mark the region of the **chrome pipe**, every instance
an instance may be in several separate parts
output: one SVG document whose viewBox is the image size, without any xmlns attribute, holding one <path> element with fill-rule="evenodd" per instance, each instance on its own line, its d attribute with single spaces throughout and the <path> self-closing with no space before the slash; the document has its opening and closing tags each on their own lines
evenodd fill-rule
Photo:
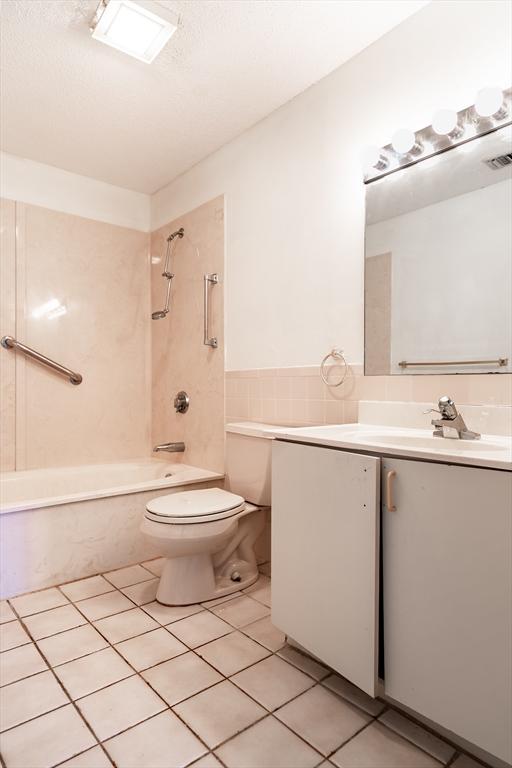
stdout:
<svg viewBox="0 0 512 768">
<path fill-rule="evenodd" d="M 216 336 L 210 337 L 209 334 L 209 284 L 216 285 L 220 281 L 217 273 L 210 274 L 206 273 L 204 275 L 204 342 L 203 340 L 204 345 L 214 348 L 218 348 L 218 340 Z"/>
<path fill-rule="evenodd" d="M 0 344 L 6 349 L 18 350 L 27 356 L 67 377 L 72 385 L 79 385 L 83 379 L 81 375 L 47 357 L 18 341 L 11 336 L 5 336 L 0 340 Z"/>
</svg>

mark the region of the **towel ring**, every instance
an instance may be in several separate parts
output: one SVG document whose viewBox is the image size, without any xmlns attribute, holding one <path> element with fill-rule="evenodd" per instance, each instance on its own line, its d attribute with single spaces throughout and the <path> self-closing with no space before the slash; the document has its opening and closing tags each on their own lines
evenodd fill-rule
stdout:
<svg viewBox="0 0 512 768">
<path fill-rule="evenodd" d="M 321 378 L 326 385 L 330 387 L 338 387 L 342 385 L 346 378 L 348 370 L 348 365 L 341 349 L 337 348 L 333 348 L 322 360 L 320 368 Z M 340 380 L 336 382 L 330 382 L 326 376 L 325 369 L 327 362 L 330 358 L 334 358 L 335 360 L 339 360 L 343 362 L 344 368 L 342 376 Z"/>
</svg>

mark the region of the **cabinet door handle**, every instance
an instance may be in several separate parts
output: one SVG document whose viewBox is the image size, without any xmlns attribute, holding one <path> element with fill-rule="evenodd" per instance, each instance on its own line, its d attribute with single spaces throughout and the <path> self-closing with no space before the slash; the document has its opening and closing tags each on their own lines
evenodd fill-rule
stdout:
<svg viewBox="0 0 512 768">
<path fill-rule="evenodd" d="M 396 511 L 396 507 L 393 502 L 392 483 L 393 479 L 397 474 L 395 470 L 391 470 L 387 472 L 386 485 L 387 507 L 388 511 Z"/>
</svg>

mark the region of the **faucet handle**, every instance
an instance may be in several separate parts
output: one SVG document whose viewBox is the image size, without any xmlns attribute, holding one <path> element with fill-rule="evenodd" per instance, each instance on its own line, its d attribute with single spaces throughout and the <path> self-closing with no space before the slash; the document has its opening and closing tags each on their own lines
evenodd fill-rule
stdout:
<svg viewBox="0 0 512 768">
<path fill-rule="evenodd" d="M 429 414 L 434 412 L 440 414 L 442 413 L 438 409 L 432 408 L 430 408 L 421 412 L 424 414 Z"/>
</svg>

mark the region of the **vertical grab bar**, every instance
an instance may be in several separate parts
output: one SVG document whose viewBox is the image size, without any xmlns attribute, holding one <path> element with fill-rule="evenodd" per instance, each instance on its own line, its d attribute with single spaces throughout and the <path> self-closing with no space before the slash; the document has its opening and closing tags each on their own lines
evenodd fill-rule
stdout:
<svg viewBox="0 0 512 768">
<path fill-rule="evenodd" d="M 212 274 L 205 273 L 204 276 L 204 342 L 203 340 L 204 345 L 214 348 L 218 348 L 218 341 L 216 336 L 210 337 L 209 332 L 209 284 L 216 285 L 219 281 L 218 273 L 210 273 Z"/>
</svg>

